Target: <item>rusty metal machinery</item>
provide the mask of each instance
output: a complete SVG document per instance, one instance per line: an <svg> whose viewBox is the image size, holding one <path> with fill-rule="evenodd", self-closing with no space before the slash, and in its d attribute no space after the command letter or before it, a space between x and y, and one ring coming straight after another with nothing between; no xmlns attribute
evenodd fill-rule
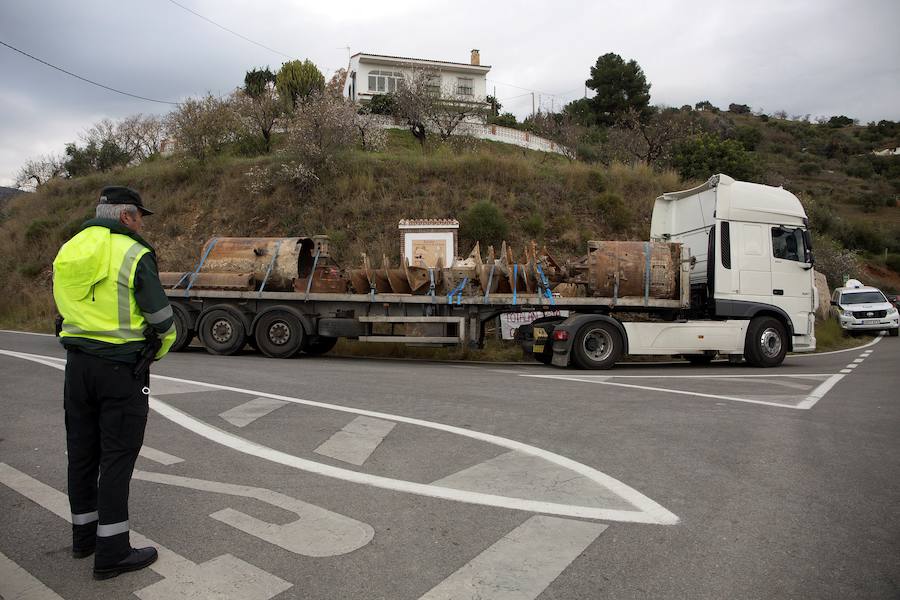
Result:
<svg viewBox="0 0 900 600"><path fill-rule="evenodd" d="M395 268L385 255L376 267L364 253L359 268L341 269L330 256L328 238L324 236L282 238L212 238L204 246L199 264L192 272L159 274L164 286L169 289L256 290L326 293L442 295L467 296L514 293L552 295L564 297L640 297L666 300L679 298L682 249L680 244L658 242L588 241L587 254L561 264L531 241L518 261L511 247L504 241L498 253L490 246L484 258L478 243L466 258L458 258L450 265L402 264Z"/></svg>

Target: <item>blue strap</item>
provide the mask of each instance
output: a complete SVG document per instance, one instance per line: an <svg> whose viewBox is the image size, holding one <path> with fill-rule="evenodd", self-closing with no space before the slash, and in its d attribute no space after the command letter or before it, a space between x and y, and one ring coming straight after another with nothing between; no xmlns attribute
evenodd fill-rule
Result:
<svg viewBox="0 0 900 600"><path fill-rule="evenodd" d="M461 303L463 292L467 283L468 283L468 277L466 276L463 281L461 285L461 288L457 296L457 305L461 305Z"/></svg>
<svg viewBox="0 0 900 600"><path fill-rule="evenodd" d="M428 271L429 271L430 285L428 294L432 297L432 303L436 301L435 294L436 289L434 277L434 269L429 266Z"/></svg>
<svg viewBox="0 0 900 600"><path fill-rule="evenodd" d="M487 288L484 295L484 299L483 303L486 304L488 303L488 298L490 291L492 283L493 276L496 265L494 262L491 266Z"/></svg>
<svg viewBox="0 0 900 600"><path fill-rule="evenodd" d="M264 289L273 267L279 253L282 240L280 238L276 244L275 251L269 264L265 275L260 287L258 291L258 297L260 297Z"/></svg>
<svg viewBox="0 0 900 600"><path fill-rule="evenodd" d="M314 263L312 269L308 278L305 295L305 301L307 301L309 296L312 283L315 273L320 253L320 249L317 249L314 259Z"/></svg>
<svg viewBox="0 0 900 600"><path fill-rule="evenodd" d="M648 306L649 302L649 295L651 275L651 258L650 241L644 243L644 249L646 257L644 281L644 306Z"/></svg>
<svg viewBox="0 0 900 600"><path fill-rule="evenodd" d="M461 296L461 291L467 280L466 278L458 284L452 289L448 295L448 304L452 304L454 296L459 293Z"/></svg>
<svg viewBox="0 0 900 600"><path fill-rule="evenodd" d="M213 238L195 269L190 275L188 284L185 290L184 297L188 297L190 289L195 281L197 276L209 254L217 242L217 238ZM174 289L184 281L189 275L188 273L185 273L179 281L171 288Z"/></svg>
<svg viewBox="0 0 900 600"><path fill-rule="evenodd" d="M543 289L544 293L548 299L551 305L555 305L555 301L553 297L552 293L550 289L549 282L546 277L539 263L535 264L540 277L540 284Z"/></svg>
<svg viewBox="0 0 900 600"><path fill-rule="evenodd" d="M517 305L517 283L518 267L518 263L514 263L513 292L512 305Z"/></svg>

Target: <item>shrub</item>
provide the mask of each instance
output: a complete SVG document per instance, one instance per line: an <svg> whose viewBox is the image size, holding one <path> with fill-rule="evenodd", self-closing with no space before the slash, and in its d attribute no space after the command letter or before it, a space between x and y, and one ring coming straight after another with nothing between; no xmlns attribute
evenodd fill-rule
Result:
<svg viewBox="0 0 900 600"><path fill-rule="evenodd" d="M821 172L821 168L819 164L814 162L802 162L798 168L799 172L803 175L813 175L817 174Z"/></svg>
<svg viewBox="0 0 900 600"><path fill-rule="evenodd" d="M874 176L875 170L871 162L865 158L859 157L854 157L849 161L844 170L849 176L864 179Z"/></svg>
<svg viewBox="0 0 900 600"><path fill-rule="evenodd" d="M234 141L237 128L237 120L228 103L209 94L201 99L188 98L174 111L167 116L167 128L175 140L178 148L190 156L199 160L204 160L210 156L221 152L227 144Z"/></svg>
<svg viewBox="0 0 900 600"><path fill-rule="evenodd" d="M532 214L523 221L522 226L523 231L528 235L535 238L540 237L545 228L544 221L540 214Z"/></svg>
<svg viewBox="0 0 900 600"><path fill-rule="evenodd" d="M491 244L498 245L507 235L509 231L509 226L504 215L496 205L489 201L484 200L478 202L470 207L463 216L461 223L461 232L464 237L472 242L478 241L485 245Z"/></svg>
<svg viewBox="0 0 900 600"><path fill-rule="evenodd" d="M889 253L885 261L886 266L895 272L900 274L900 254L896 253Z"/></svg>
<svg viewBox="0 0 900 600"><path fill-rule="evenodd" d="M515 128L518 123L516 118L514 114L507 112L500 115L491 117L488 119L488 123L500 126Z"/></svg>
<svg viewBox="0 0 900 600"><path fill-rule="evenodd" d="M833 128L840 128L846 126L853 125L855 122L855 120L850 118L843 115L838 116L833 116L828 120L827 125Z"/></svg>
<svg viewBox="0 0 900 600"><path fill-rule="evenodd" d="M759 128L748 125L739 125L734 128L733 136L747 151L755 151L763 136L762 132Z"/></svg>
<svg viewBox="0 0 900 600"><path fill-rule="evenodd" d="M378 94L374 95L366 106L367 111L372 114L391 116L397 114L397 105L395 97L391 92L386 94Z"/></svg>
<svg viewBox="0 0 900 600"><path fill-rule="evenodd" d="M847 278L854 278L858 276L860 271L860 261L857 251L848 250L830 237L814 234L813 245L813 253L815 260L815 269L825 275L829 285L832 288L841 286ZM827 299L820 299L820 301L827 301Z"/></svg>
<svg viewBox="0 0 900 600"><path fill-rule="evenodd" d="M729 112L736 114L750 114L751 110L750 106L743 104L731 103L728 108Z"/></svg>
<svg viewBox="0 0 900 600"><path fill-rule="evenodd" d="M673 165L684 179L705 179L716 173L724 173L736 179L752 181L758 179L759 171L754 157L744 149L742 145L735 140L723 140L708 134L702 134L678 143L673 150Z"/></svg>
<svg viewBox="0 0 900 600"><path fill-rule="evenodd" d="M614 231L620 231L628 227L631 221L631 214L623 199L620 195L610 192L603 192L594 199L593 206L598 215L609 228Z"/></svg>
<svg viewBox="0 0 900 600"><path fill-rule="evenodd" d="M40 241L53 229L55 225L52 221L44 219L36 219L30 223L26 228L24 234L26 241L31 242L36 242Z"/></svg>

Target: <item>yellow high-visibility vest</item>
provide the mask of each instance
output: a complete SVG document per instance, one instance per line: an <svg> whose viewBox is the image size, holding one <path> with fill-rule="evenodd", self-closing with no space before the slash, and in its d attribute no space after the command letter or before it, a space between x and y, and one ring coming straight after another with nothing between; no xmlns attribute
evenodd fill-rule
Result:
<svg viewBox="0 0 900 600"><path fill-rule="evenodd" d="M106 227L94 226L84 229L62 246L53 263L53 292L57 307L64 319L61 336L86 338L114 344L145 340L143 332L148 325L135 300L133 285L137 265L141 257L150 252L146 246L125 235L114 233Z"/></svg>

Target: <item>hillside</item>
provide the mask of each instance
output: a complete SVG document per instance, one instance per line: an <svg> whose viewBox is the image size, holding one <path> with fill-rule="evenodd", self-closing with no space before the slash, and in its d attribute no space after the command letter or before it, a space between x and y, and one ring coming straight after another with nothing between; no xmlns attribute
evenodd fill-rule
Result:
<svg viewBox="0 0 900 600"><path fill-rule="evenodd" d="M459 252L466 253L475 241L472 232L484 225L468 210L484 200L499 209L499 227L508 226L507 240L518 250L531 238L546 243L551 252L563 259L583 254L587 239L646 239L653 199L661 193L693 186L701 180L682 180L675 170L638 166L590 164L491 142L449 144L424 153L408 132L391 131L386 149L380 152L348 151L340 156L334 173L312 185L282 176L291 156L279 152L250 158L221 154L202 162L182 157L157 157L138 165L69 179L55 179L34 193L12 199L0 215L0 274L5 286L0 302L0 326L48 330L51 319L50 265L58 248L92 214L98 190L111 182L135 187L157 214L147 220L146 237L158 248L161 270L187 270L196 264L202 244L211 236L284 236L323 233L330 235L337 260L345 266L357 265L360 251L376 256L385 253L396 261L399 255L397 223L400 218L457 218L463 221ZM766 122L750 115L735 115L734 122L760 130L753 152L765 183L784 186L801 197L812 215L812 227L854 248L869 252L881 285L897 287L897 273L885 266L881 248L888 248L888 264L896 267L900 229L900 211L897 207L897 157L890 157L890 176L863 169L847 173L847 159L822 157L803 144L803 135L820 125ZM854 139L851 127L840 133ZM481 242L498 243L496 236Z"/></svg>

